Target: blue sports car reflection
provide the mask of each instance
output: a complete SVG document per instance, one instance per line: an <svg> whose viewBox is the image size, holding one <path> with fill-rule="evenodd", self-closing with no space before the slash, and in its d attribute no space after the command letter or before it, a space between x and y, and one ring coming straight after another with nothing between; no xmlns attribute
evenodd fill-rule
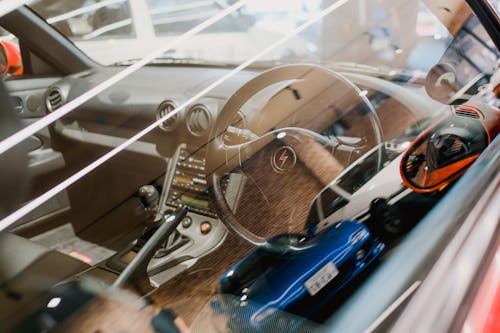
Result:
<svg viewBox="0 0 500 333"><path fill-rule="evenodd" d="M355 221L342 221L315 235L285 234L278 235L269 240L267 245L259 247L225 273L219 281L220 294L212 303L214 312L228 315L228 328L239 331L270 329L296 328L316 315L319 311L341 291L344 286L357 276L381 254L385 245L373 237L365 226ZM298 316L290 316L285 320L279 320L283 311Z"/></svg>

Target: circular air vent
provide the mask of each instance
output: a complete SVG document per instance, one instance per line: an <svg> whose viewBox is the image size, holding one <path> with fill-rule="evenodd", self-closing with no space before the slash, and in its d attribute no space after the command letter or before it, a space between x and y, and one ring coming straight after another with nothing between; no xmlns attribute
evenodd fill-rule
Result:
<svg viewBox="0 0 500 333"><path fill-rule="evenodd" d="M156 113L156 116L157 120L163 118L177 108L173 101L168 100L163 102L158 106ZM173 115L169 118L162 122L159 126L161 129L167 132L170 132L176 129L178 125L179 116L178 113Z"/></svg>
<svg viewBox="0 0 500 333"><path fill-rule="evenodd" d="M48 111L51 112L62 106L64 104L64 100L61 92L59 88L53 87L51 88L49 88L49 89L46 96L46 106Z"/></svg>
<svg viewBox="0 0 500 333"><path fill-rule="evenodd" d="M211 114L207 107L200 104L195 105L188 111L186 125L190 133L196 136L201 136L207 133L210 129L212 118Z"/></svg>

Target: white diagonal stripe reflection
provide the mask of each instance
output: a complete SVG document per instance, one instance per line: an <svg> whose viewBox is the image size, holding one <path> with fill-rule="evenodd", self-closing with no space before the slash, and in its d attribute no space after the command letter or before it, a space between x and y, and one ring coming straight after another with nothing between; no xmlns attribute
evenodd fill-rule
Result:
<svg viewBox="0 0 500 333"><path fill-rule="evenodd" d="M96 168L157 127L163 122L176 114L181 110L218 86L225 81L241 71L260 58L269 52L288 41L288 40L309 27L322 18L351 0L339 0L315 15L304 23L277 41L244 62L208 86L180 105L170 113L156 121L115 148L73 175L19 209L6 217L0 221L0 231L4 229L33 210L89 173Z"/></svg>
<svg viewBox="0 0 500 333"><path fill-rule="evenodd" d="M237 10L247 3L250 0L241 0L225 9L176 38L171 42L159 49L149 54L145 57L89 90L51 113L0 142L0 155L25 139L39 131L70 112L108 88L140 69L156 58L162 55L167 51L174 48L179 44L201 31Z"/></svg>

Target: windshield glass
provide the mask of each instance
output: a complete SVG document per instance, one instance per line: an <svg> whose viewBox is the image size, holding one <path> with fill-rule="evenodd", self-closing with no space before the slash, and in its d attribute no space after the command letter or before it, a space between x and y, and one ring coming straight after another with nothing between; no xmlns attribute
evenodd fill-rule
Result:
<svg viewBox="0 0 500 333"><path fill-rule="evenodd" d="M433 263L447 243L421 245L423 258L405 257L403 264L400 254L416 229L493 140L500 129L498 49L467 4L458 1L445 9L434 1L414 0L214 0L159 1L155 0L38 0L0 17L0 97L4 102L0 108L0 281L6 293L0 294L0 323L14 332L75 331L75 327L102 331L108 319L114 331L158 329L169 323L184 333L184 324L194 331L314 331L343 311L388 263L396 262L408 279L398 287L388 282L382 310L357 313L362 332L417 279L423 279L432 267L420 268L421 261Z"/></svg>
<svg viewBox="0 0 500 333"><path fill-rule="evenodd" d="M388 67L425 71L436 63L450 40L448 32L424 4L420 0L401 1L387 0L374 2L362 0L350 3L325 17L272 52L261 58L261 62L282 62L301 61L326 63L335 62L351 62L375 66L384 65ZM201 1L197 0L183 1L128 0L106 1L62 1L44 0L32 5L34 10L98 62L108 64L142 57L160 45L167 43L237 1ZM299 0L261 1L252 1L227 17L199 33L193 38L169 51L166 55L177 58L190 58L200 62L238 63L276 41L333 3L333 1L307 1Z"/></svg>

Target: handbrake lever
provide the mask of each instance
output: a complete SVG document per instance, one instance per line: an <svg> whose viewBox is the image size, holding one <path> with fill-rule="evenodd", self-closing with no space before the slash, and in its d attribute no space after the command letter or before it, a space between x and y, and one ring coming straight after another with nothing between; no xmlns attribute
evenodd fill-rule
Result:
<svg viewBox="0 0 500 333"><path fill-rule="evenodd" d="M162 244L172 232L174 232L187 213L187 207L180 207L174 214L164 218L164 221L142 247L129 264L125 268L114 282L111 288L117 288L122 287L129 282L141 289L146 281L149 286L149 278L147 272L147 267L151 259Z"/></svg>

